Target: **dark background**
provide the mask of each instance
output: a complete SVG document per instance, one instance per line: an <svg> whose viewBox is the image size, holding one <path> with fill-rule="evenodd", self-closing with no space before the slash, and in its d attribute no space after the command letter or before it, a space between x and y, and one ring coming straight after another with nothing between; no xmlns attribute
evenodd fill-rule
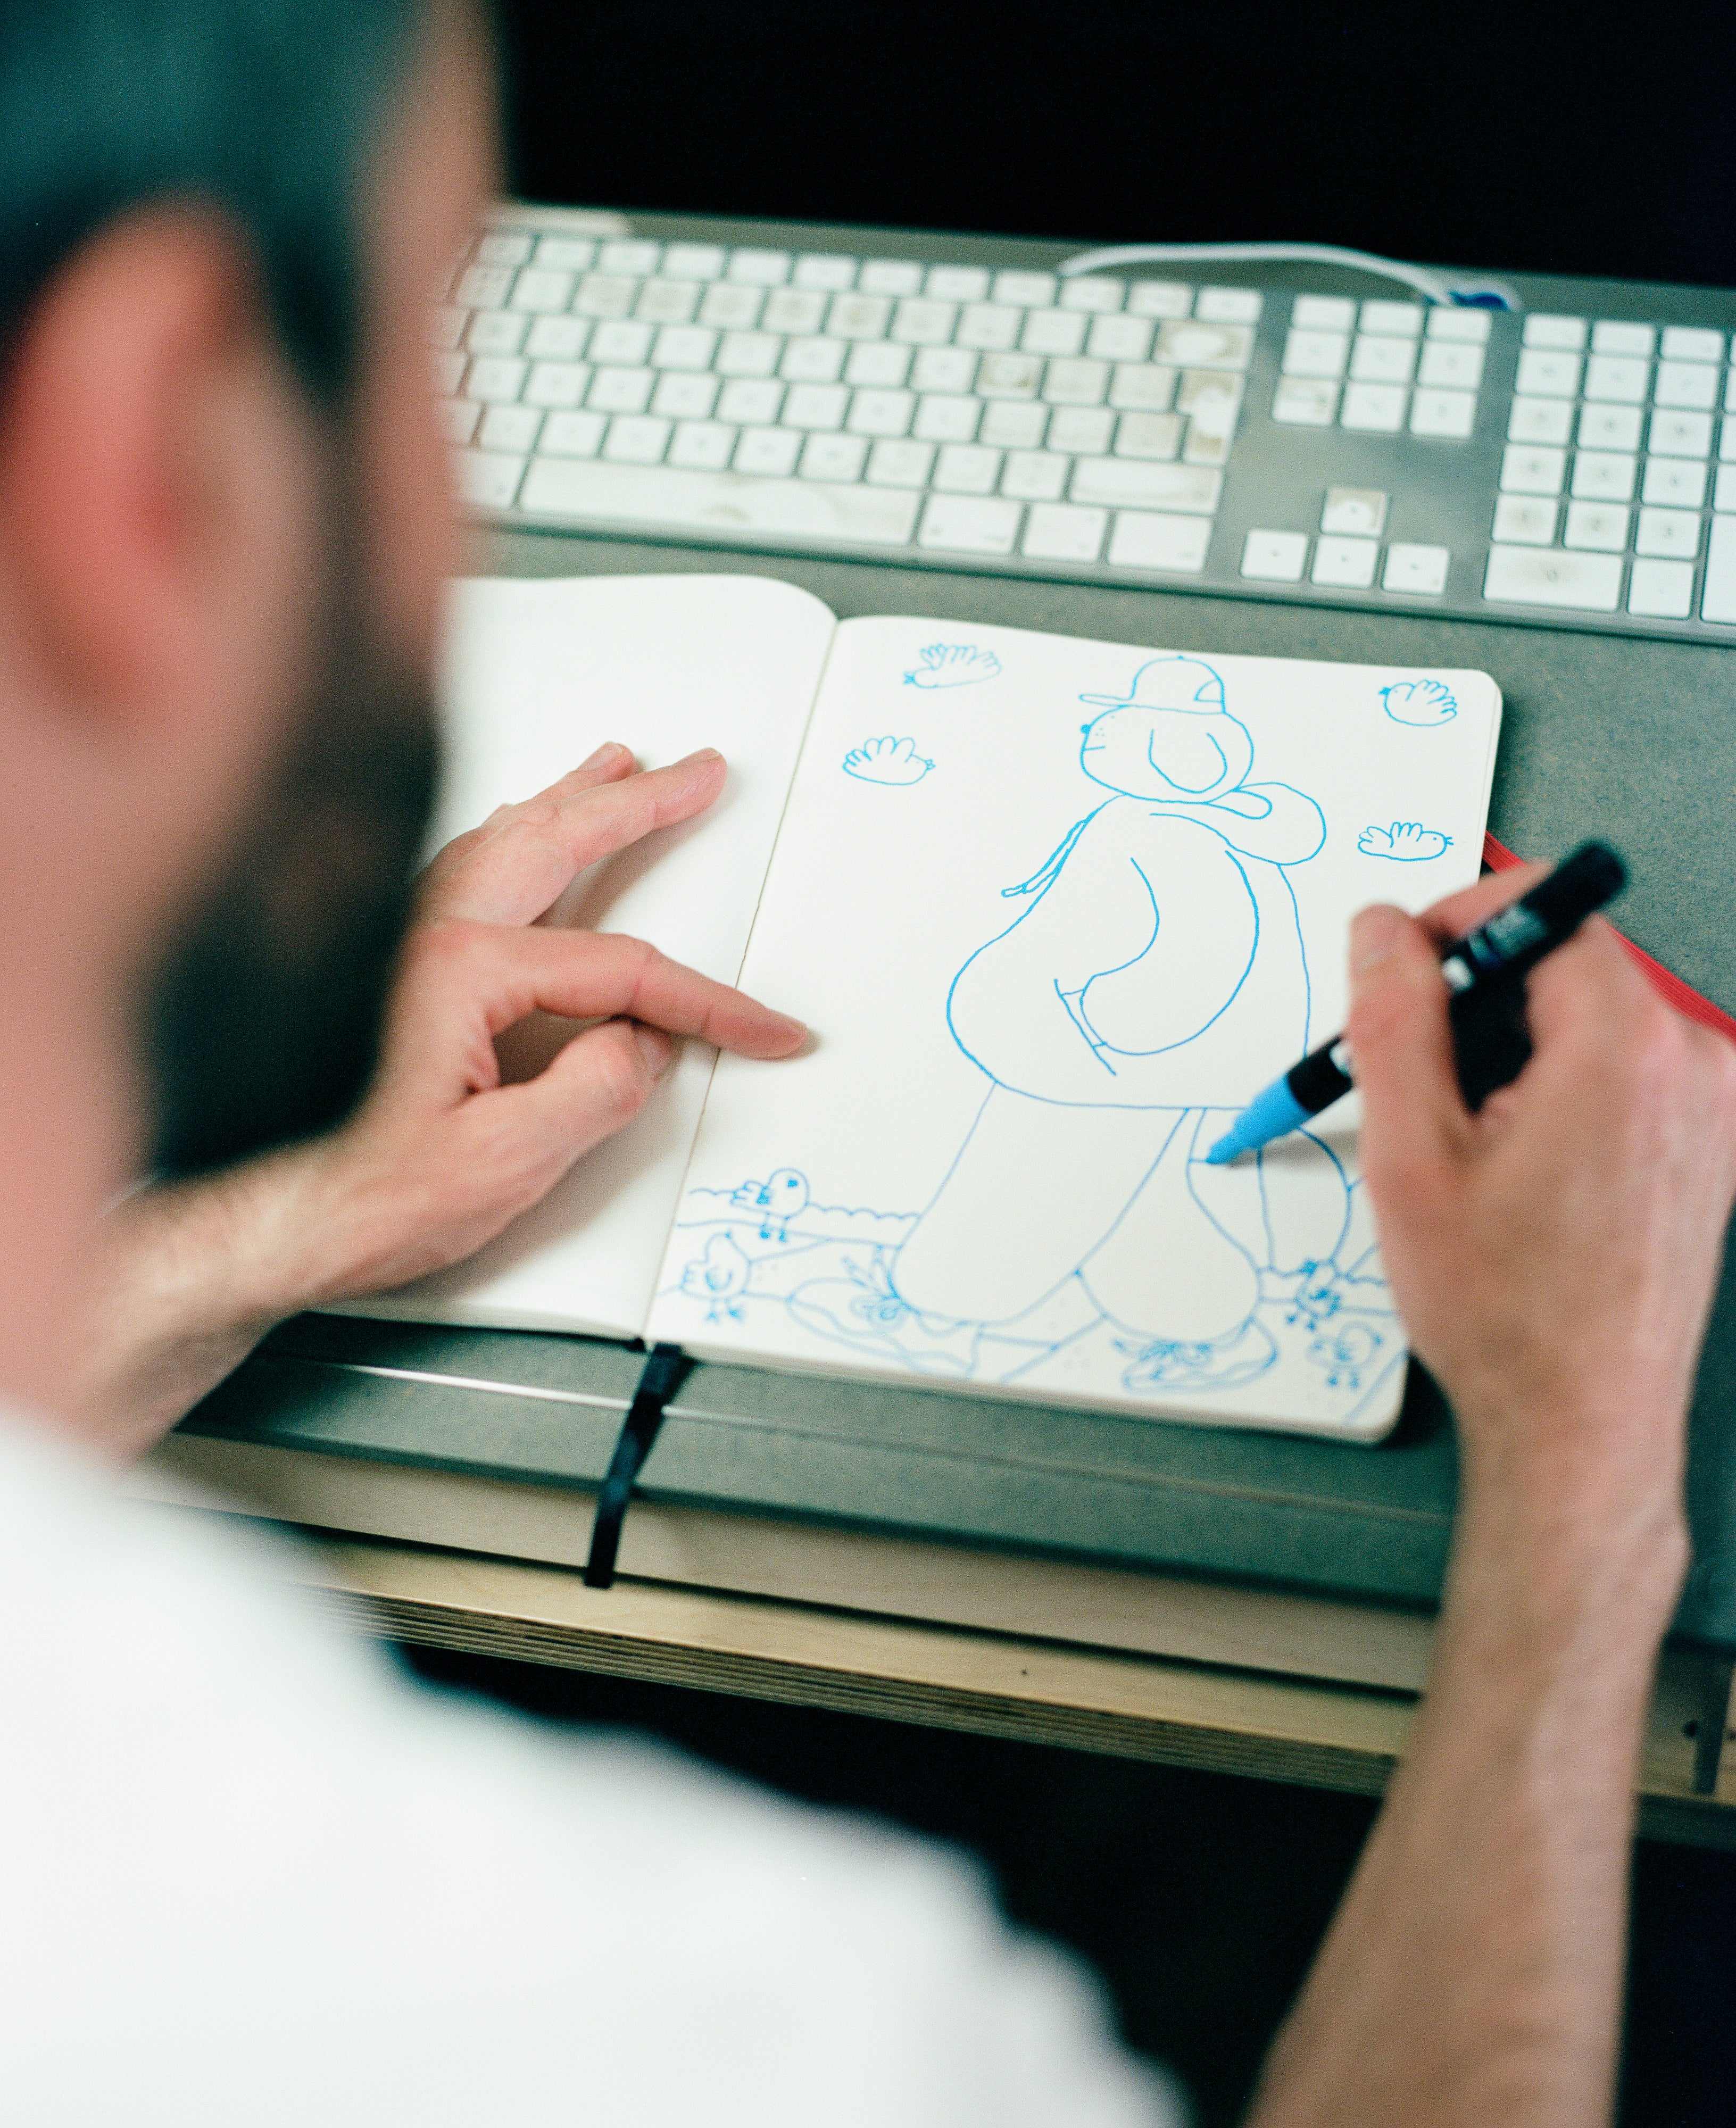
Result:
<svg viewBox="0 0 1736 2128"><path fill-rule="evenodd" d="M953 0L627 0L608 10L564 0L497 0L507 63L513 186L537 202L1125 241L1288 239L1353 245L1402 258L1463 266L1736 285L1736 119L1729 88L1736 52L1736 9L1696 7L1386 0L1386 5L1086 0L1044 7Z"/></svg>

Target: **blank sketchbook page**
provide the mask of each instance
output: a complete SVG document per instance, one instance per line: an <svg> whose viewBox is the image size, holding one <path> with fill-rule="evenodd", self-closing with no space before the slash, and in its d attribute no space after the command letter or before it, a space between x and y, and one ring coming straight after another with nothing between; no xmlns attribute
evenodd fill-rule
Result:
<svg viewBox="0 0 1736 2128"><path fill-rule="evenodd" d="M863 618L839 627L749 948L743 981L810 1020L818 1046L773 1075L720 1060L651 1318L651 1332L706 1356L1370 1438L1391 1425L1401 1390L1404 1352L1355 1164L1353 1101L1261 1156L1212 1170L1201 1157L1246 1099L1344 1021L1348 919L1375 899L1418 908L1477 879L1501 710L1488 675L1171 654L1001 629Z"/></svg>
<svg viewBox="0 0 1736 2128"><path fill-rule="evenodd" d="M643 937L720 981L735 982L802 738L835 627L833 615L811 595L773 579L697 576L624 579L465 580L452 587L441 690L449 758L431 848L553 782L610 739L631 745L645 767L663 766L707 744L726 753L730 772L723 796L698 819L660 833L579 881L555 910L556 920ZM641 1328L676 1203L715 1052L688 1042L638 1119L583 1160L544 1201L469 1261L357 1308L386 1318L636 1335Z"/></svg>

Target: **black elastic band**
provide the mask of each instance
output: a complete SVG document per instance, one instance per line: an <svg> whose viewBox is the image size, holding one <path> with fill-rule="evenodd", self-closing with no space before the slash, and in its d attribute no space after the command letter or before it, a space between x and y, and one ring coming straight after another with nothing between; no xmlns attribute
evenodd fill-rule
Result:
<svg viewBox="0 0 1736 2128"><path fill-rule="evenodd" d="M678 1346L662 1342L654 1347L644 1366L597 1499L590 1549L583 1578L587 1586L606 1589L612 1584L623 1522L635 1480L658 1435L666 1408L692 1363Z"/></svg>

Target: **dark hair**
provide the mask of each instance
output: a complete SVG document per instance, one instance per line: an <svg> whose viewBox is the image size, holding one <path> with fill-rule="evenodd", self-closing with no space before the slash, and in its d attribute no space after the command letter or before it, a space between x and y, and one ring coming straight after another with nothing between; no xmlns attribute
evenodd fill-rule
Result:
<svg viewBox="0 0 1736 2128"><path fill-rule="evenodd" d="M358 336L358 203L377 122L426 10L426 0L0 0L0 363L7 359L26 314L64 261L110 220L150 202L176 197L205 202L231 214L252 243L266 299L283 345L312 394L327 406L341 402L350 380Z"/></svg>

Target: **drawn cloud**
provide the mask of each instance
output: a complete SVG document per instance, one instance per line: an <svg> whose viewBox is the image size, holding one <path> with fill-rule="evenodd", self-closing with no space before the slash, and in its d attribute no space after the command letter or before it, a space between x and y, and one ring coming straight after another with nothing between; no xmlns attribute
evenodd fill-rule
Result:
<svg viewBox="0 0 1736 2128"><path fill-rule="evenodd" d="M1440 857L1451 844L1452 838L1439 831L1423 827L1420 823L1395 821L1386 826L1371 825L1363 829L1357 848L1364 855L1398 862L1424 862Z"/></svg>
<svg viewBox="0 0 1736 2128"><path fill-rule="evenodd" d="M933 761L918 754L913 738L884 736L866 739L845 755L842 766L845 773L863 781L889 786L910 785L919 781L934 766Z"/></svg>
<svg viewBox="0 0 1736 2128"><path fill-rule="evenodd" d="M904 674L905 684L930 689L961 686L992 680L1003 670L996 653L968 644L933 644L920 650L919 667Z"/></svg>
<svg viewBox="0 0 1736 2128"><path fill-rule="evenodd" d="M1398 723L1420 728L1437 727L1452 720L1457 715L1458 706L1455 696L1442 682L1425 679L1393 684L1379 690L1388 716Z"/></svg>

